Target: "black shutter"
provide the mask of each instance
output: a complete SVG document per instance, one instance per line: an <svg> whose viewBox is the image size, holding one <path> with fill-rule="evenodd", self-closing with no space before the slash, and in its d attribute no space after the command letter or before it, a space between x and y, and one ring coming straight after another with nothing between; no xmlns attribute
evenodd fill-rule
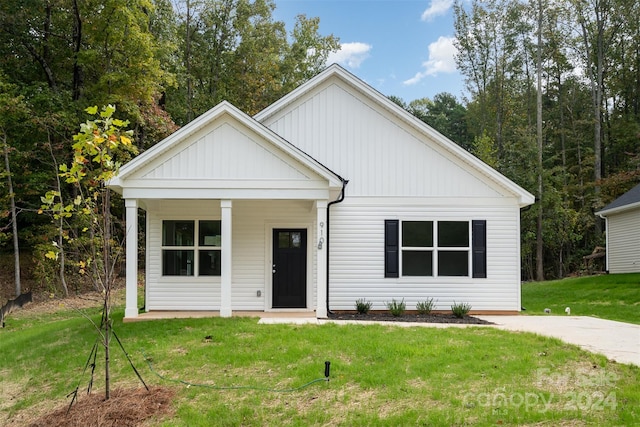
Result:
<svg viewBox="0 0 640 427"><path fill-rule="evenodd" d="M390 278L395 278L399 277L399 220L385 220L385 277Z"/></svg>
<svg viewBox="0 0 640 427"><path fill-rule="evenodd" d="M487 278L486 253L486 220L472 220L472 278Z"/></svg>

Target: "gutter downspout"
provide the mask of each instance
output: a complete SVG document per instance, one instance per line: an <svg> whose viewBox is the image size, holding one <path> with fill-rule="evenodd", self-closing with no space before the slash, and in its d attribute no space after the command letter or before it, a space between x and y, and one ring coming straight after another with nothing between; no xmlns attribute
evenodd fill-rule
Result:
<svg viewBox="0 0 640 427"><path fill-rule="evenodd" d="M330 274L330 207L335 204L341 203L345 197L345 188L349 181L341 178L342 182L342 189L340 195L336 200L332 201L327 204L327 212L326 225L327 229L326 248L327 253L326 274L326 304L327 314L332 314L332 313L329 307Z"/></svg>

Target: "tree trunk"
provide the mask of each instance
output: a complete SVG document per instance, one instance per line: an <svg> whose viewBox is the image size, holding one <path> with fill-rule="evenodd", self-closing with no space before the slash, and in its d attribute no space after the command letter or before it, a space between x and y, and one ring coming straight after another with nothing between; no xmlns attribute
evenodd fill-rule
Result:
<svg viewBox="0 0 640 427"><path fill-rule="evenodd" d="M65 267L66 267L65 248L65 243L63 231L64 229L64 220L61 216L58 221L58 234L59 264L59 274L65 297L68 297L68 288L66 280ZM62 192L58 164L53 152L53 150L49 133L48 136L48 145L54 166L54 168L56 179L56 191L58 191L62 204Z"/></svg>
<svg viewBox="0 0 640 427"><path fill-rule="evenodd" d="M191 6L190 0L187 0L186 5L186 13L185 56L187 100L187 110L186 119L187 123L193 120L193 107L192 105L193 97L191 61Z"/></svg>
<svg viewBox="0 0 640 427"><path fill-rule="evenodd" d="M12 222L13 245L14 249L14 266L15 288L15 293L16 297L20 296L22 292L21 285L20 260L19 245L17 221L17 211L15 201L9 158L9 150L6 133L3 132L2 138L3 140L3 147L9 194L10 198L10 206Z"/></svg>
<svg viewBox="0 0 640 427"><path fill-rule="evenodd" d="M111 247L111 222L110 199L110 190L103 185L102 191L104 195L102 211L103 215L103 270L104 292L104 310L103 319L105 326L104 346L105 348L105 398L107 401L110 397L110 345L111 323L110 308L111 310L110 299L110 293L112 285L113 271L113 267Z"/></svg>
<svg viewBox="0 0 640 427"><path fill-rule="evenodd" d="M593 133L594 137L594 196L596 204L600 205L600 182L602 178L602 109L604 82L605 28L609 4L603 0L594 2L593 16L595 20L594 25L595 34L589 34L588 24L584 15L579 17L584 47L584 54L587 59L587 68L592 98L592 106L594 125ZM595 226L596 235L602 234L602 222L596 217ZM590 63L588 58L593 58Z"/></svg>
<svg viewBox="0 0 640 427"><path fill-rule="evenodd" d="M72 98L75 102L80 99L82 91L82 70L79 61L79 54L82 44L82 22L79 9L78 0L73 0L73 16L74 20L73 33L73 63L72 94Z"/></svg>
<svg viewBox="0 0 640 427"><path fill-rule="evenodd" d="M538 184L538 213L537 218L536 259L536 280L543 281L544 277L543 248L544 245L542 232L543 232L543 151L542 112L542 25L543 17L542 0L538 0L538 10L537 51L536 58L537 76L536 131L538 154L537 174Z"/></svg>

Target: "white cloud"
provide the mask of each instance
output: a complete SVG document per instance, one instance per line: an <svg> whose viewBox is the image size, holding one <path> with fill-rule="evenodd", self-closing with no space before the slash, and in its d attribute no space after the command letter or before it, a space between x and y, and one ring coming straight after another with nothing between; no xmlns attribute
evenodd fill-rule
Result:
<svg viewBox="0 0 640 427"><path fill-rule="evenodd" d="M354 69L359 67L363 61L369 57L369 53L372 48L372 46L368 44L359 42L352 42L350 43L342 43L338 51L330 53L327 59L327 64L337 63L344 66Z"/></svg>
<svg viewBox="0 0 640 427"><path fill-rule="evenodd" d="M422 21L432 21L435 17L446 14L453 4L453 0L432 0L430 6L422 13L421 18Z"/></svg>
<svg viewBox="0 0 640 427"><path fill-rule="evenodd" d="M430 44L428 48L429 52L429 59L422 64L424 70L417 73L411 78L403 82L404 85L413 85L418 83L424 78L428 76L434 76L440 73L452 73L456 71L455 57L457 50L455 46L453 37L448 37L440 36L436 42Z"/></svg>

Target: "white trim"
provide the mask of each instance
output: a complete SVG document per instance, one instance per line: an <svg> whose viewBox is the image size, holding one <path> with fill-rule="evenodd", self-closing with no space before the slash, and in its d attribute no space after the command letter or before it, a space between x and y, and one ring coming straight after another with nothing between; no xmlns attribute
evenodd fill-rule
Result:
<svg viewBox="0 0 640 427"><path fill-rule="evenodd" d="M148 304L149 298L149 286L151 274L150 261L151 257L150 250L151 246L150 242L151 238L150 234L150 226L151 222L150 217L148 209L145 215L145 275L144 298L144 302L145 312L150 312Z"/></svg>
<svg viewBox="0 0 640 427"><path fill-rule="evenodd" d="M513 270L514 274L514 283L517 283L517 310L522 311L522 282L521 273L522 269L521 260L522 256L521 245L521 216L518 211L518 219L516 223L517 232L514 237L517 249L516 264L516 268ZM490 278L489 259L489 249L487 246L487 259L485 269L486 267L487 278ZM491 232L490 228L493 224L488 221L487 220L485 233L488 241Z"/></svg>
<svg viewBox="0 0 640 427"><path fill-rule="evenodd" d="M255 179L194 179L162 179L144 178L142 179L133 179L128 182L128 188L154 189L155 188L168 189L218 189L222 188L243 189L305 189L328 189L327 182L322 180L264 179L259 180Z"/></svg>
<svg viewBox="0 0 640 427"><path fill-rule="evenodd" d="M595 213L602 218L604 218L607 216L624 212L625 211L637 208L640 208L640 202L637 202L633 203L605 210L602 210Z"/></svg>
<svg viewBox="0 0 640 427"><path fill-rule="evenodd" d="M345 199L344 203L353 206L390 207L400 206L407 207L411 207L415 206L420 207L426 206L434 208L458 206L463 207L476 206L484 208L489 207L494 207L515 206L514 199L502 197L402 197L386 196L382 197L360 196L351 196Z"/></svg>
<svg viewBox="0 0 640 427"><path fill-rule="evenodd" d="M138 286L137 280L138 274L138 205L137 200L133 199L125 199L126 221L126 276L126 298L125 318L136 318L138 315L137 298Z"/></svg>
<svg viewBox="0 0 640 427"><path fill-rule="evenodd" d="M232 250L232 243L233 239L232 230L232 200L220 200L221 214L221 237L222 243L221 264L220 317L231 317L232 313L232 279L233 275Z"/></svg>
<svg viewBox="0 0 640 427"><path fill-rule="evenodd" d="M605 216L603 217L601 216L605 221L605 270L609 272L609 260L610 252L609 248L611 247L610 244L609 222L609 218Z"/></svg>
<svg viewBox="0 0 640 427"><path fill-rule="evenodd" d="M245 200L314 200L318 199L323 200L329 199L334 193L328 189L279 189L275 188L255 189L211 188L197 189L199 188L175 188L171 189L155 188L125 188L122 193L124 198L154 199L205 199L218 200L222 199ZM338 189L334 192L338 194Z"/></svg>
<svg viewBox="0 0 640 427"><path fill-rule="evenodd" d="M327 254L328 237L326 224L328 203L327 201L316 201L315 205L316 209L316 228L317 232L315 238L314 244L316 248L316 318L326 318L328 313L326 305L327 295L327 274L328 252Z"/></svg>

